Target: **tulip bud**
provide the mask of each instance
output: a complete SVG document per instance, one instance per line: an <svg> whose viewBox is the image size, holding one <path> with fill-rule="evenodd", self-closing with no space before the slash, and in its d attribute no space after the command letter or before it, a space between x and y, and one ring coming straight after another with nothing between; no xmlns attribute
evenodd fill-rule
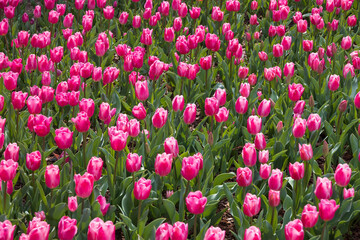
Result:
<svg viewBox="0 0 360 240"><path fill-rule="evenodd" d="M201 214L203 213L207 202L207 198L202 195L201 191L198 191L194 192L190 192L186 198L186 205L189 212L196 215Z"/></svg>
<svg viewBox="0 0 360 240"><path fill-rule="evenodd" d="M215 227L211 226L206 232L204 238L204 240L224 240L225 238L225 231L220 229L219 227Z"/></svg>
<svg viewBox="0 0 360 240"><path fill-rule="evenodd" d="M335 214L335 213L340 206L341 205L337 205L335 200L321 199L320 203L319 204L319 212L321 219L323 219L325 221L329 221L333 219Z"/></svg>
<svg viewBox="0 0 360 240"><path fill-rule="evenodd" d="M269 177L268 182L269 188L273 190L280 191L282 187L283 176L283 172L281 170L277 169L273 169L270 178Z"/></svg>
<svg viewBox="0 0 360 240"><path fill-rule="evenodd" d="M292 221L285 225L285 239L288 240L297 240L304 239L304 233L303 226L302 222L298 219L296 219Z"/></svg>
<svg viewBox="0 0 360 240"><path fill-rule="evenodd" d="M246 216L252 217L258 214L261 208L261 202L260 197L257 197L257 196L250 193L247 193L244 200L243 207L243 211Z"/></svg>
<svg viewBox="0 0 360 240"><path fill-rule="evenodd" d="M77 198L76 196L72 197L68 197L68 207L69 211L74 212L76 211L78 207Z"/></svg>
<svg viewBox="0 0 360 240"><path fill-rule="evenodd" d="M280 191L275 191L270 189L269 192L268 198L269 200L269 205L272 207L277 207L280 203Z"/></svg>
<svg viewBox="0 0 360 240"><path fill-rule="evenodd" d="M346 111L347 105L347 100L344 100L340 102L339 107L339 111L343 113L344 112Z"/></svg>
<svg viewBox="0 0 360 240"><path fill-rule="evenodd" d="M60 171L58 166L51 164L53 165L49 165L46 167L45 176L45 182L48 188L52 189L57 187L60 183Z"/></svg>
<svg viewBox="0 0 360 240"><path fill-rule="evenodd" d="M134 197L139 200L145 200L149 197L151 190L152 186L151 185L151 180L147 180L144 178L140 178L136 183L135 181L134 192Z"/></svg>

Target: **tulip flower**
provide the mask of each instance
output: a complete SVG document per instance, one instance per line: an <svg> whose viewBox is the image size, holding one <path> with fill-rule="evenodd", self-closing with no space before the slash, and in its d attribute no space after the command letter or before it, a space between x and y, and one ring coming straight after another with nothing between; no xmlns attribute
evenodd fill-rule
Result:
<svg viewBox="0 0 360 240"><path fill-rule="evenodd" d="M164 144L164 149L167 154L171 154L173 158L177 157L179 153L179 148L177 140L173 137L168 137L170 138L166 138Z"/></svg>
<svg viewBox="0 0 360 240"><path fill-rule="evenodd" d="M328 178L324 177L325 178L318 177L317 179L315 191L314 192L316 196L319 200L324 199L330 199L332 195L333 192L332 187L332 183Z"/></svg>
<svg viewBox="0 0 360 240"><path fill-rule="evenodd" d="M266 141L265 137L263 133L257 133L255 136L254 145L255 143L255 148L258 150L264 150L266 147Z"/></svg>
<svg viewBox="0 0 360 240"><path fill-rule="evenodd" d="M141 102L139 104L134 106L132 110L132 112L133 116L139 120L143 120L146 116L146 110Z"/></svg>
<svg viewBox="0 0 360 240"><path fill-rule="evenodd" d="M87 172L85 172L82 176L79 174L74 175L75 187L75 191L77 196L81 198L86 198L90 196L93 190L94 182L94 176L91 174Z"/></svg>
<svg viewBox="0 0 360 240"><path fill-rule="evenodd" d="M246 187L251 185L252 181L252 170L247 167L243 168L238 168L237 171L237 176L236 180L239 186L242 187Z"/></svg>
<svg viewBox="0 0 360 240"><path fill-rule="evenodd" d="M52 121L52 117L47 117L43 115L39 114L34 117L33 125L33 129L36 134L40 137L44 137L49 134L50 130L50 125Z"/></svg>
<svg viewBox="0 0 360 240"><path fill-rule="evenodd" d="M78 113L76 118L72 118L71 121L75 123L76 130L79 132L87 132L89 130L90 126L90 121L87 113L83 111Z"/></svg>
<svg viewBox="0 0 360 240"><path fill-rule="evenodd" d="M173 235L173 228L170 224L166 223L162 223L157 229L155 233L155 240L171 239L171 238Z"/></svg>
<svg viewBox="0 0 360 240"><path fill-rule="evenodd" d="M255 145L250 143L246 143L244 147L243 148L242 153L242 157L245 165L249 167L251 167L255 165L257 160L257 155L255 147Z"/></svg>
<svg viewBox="0 0 360 240"><path fill-rule="evenodd" d="M243 207L244 214L247 216L252 217L258 214L261 208L261 202L260 198L255 195L251 194L252 193L247 193L244 200Z"/></svg>
<svg viewBox="0 0 360 240"><path fill-rule="evenodd" d="M304 233L303 226L302 222L298 219L296 219L292 221L285 225L285 239L288 240L300 240L304 239Z"/></svg>
<svg viewBox="0 0 360 240"><path fill-rule="evenodd" d="M28 95L28 93L24 93L21 91L17 91L19 92L12 92L11 97L11 101L14 108L14 109L19 111L20 110L25 106L25 102Z"/></svg>
<svg viewBox="0 0 360 240"><path fill-rule="evenodd" d="M204 238L204 240L224 240L225 238L225 231L220 229L219 227L215 227L211 226L206 232Z"/></svg>
<svg viewBox="0 0 360 240"><path fill-rule="evenodd" d="M306 206L305 204L302 214L301 219L302 223L305 228L310 228L314 227L318 220L318 217L319 213L317 210L316 206L313 206L309 204L307 204Z"/></svg>
<svg viewBox="0 0 360 240"><path fill-rule="evenodd" d="M36 151L29 154L26 154L26 166L29 170L34 171L35 171L40 168L41 162L41 153L38 151Z"/></svg>
<svg viewBox="0 0 360 240"><path fill-rule="evenodd" d="M167 120L168 112L168 111L162 108L157 108L152 118L152 122L154 127L157 128L162 128L165 124Z"/></svg>
<svg viewBox="0 0 360 240"><path fill-rule="evenodd" d="M126 168L128 172L132 173L140 170L141 167L142 157L135 153L130 153L127 155L126 164Z"/></svg>
<svg viewBox="0 0 360 240"><path fill-rule="evenodd" d="M299 150L300 156L303 161L309 161L313 156L313 152L311 144L302 144L304 145L299 144Z"/></svg>
<svg viewBox="0 0 360 240"><path fill-rule="evenodd" d="M152 186L151 185L151 180L147 180L144 178L140 178L136 183L135 181L134 190L134 197L139 200L145 200L149 197Z"/></svg>
<svg viewBox="0 0 360 240"><path fill-rule="evenodd" d="M182 166L181 173L184 178L189 181L193 179L198 175L200 168L200 162L198 158L193 156L189 156L191 157L184 157L182 161Z"/></svg>
<svg viewBox="0 0 360 240"><path fill-rule="evenodd" d="M189 212L195 215L201 214L203 213L207 202L207 198L205 197L203 197L202 193L199 191L195 191L197 192L190 192L186 198L186 205Z"/></svg>
<svg viewBox="0 0 360 240"><path fill-rule="evenodd" d="M6 221L0 222L0 231L4 240L13 240L14 238L14 234L16 227L16 225L12 225L12 223L8 220L4 220Z"/></svg>
<svg viewBox="0 0 360 240"><path fill-rule="evenodd" d="M7 160L11 159L15 161L16 162L18 162L19 158L19 151L20 149L17 143L9 143L6 148L4 152L4 159ZM5 129L3 128L2 128L3 130Z"/></svg>
<svg viewBox="0 0 360 240"><path fill-rule="evenodd" d="M51 164L46 167L45 176L45 182L48 188L52 189L57 187L60 183L60 171L58 166L56 165Z"/></svg>
<svg viewBox="0 0 360 240"><path fill-rule="evenodd" d="M75 236L77 232L77 228L76 223L77 225L77 220L75 219L71 219L71 218L67 216L63 216L60 220L58 224L58 236L59 240L66 240L73 239Z"/></svg>
<svg viewBox="0 0 360 240"><path fill-rule="evenodd" d="M261 131L262 123L262 122L261 118L258 117L253 115L249 117L247 121L247 129L250 134L255 135Z"/></svg>
<svg viewBox="0 0 360 240"><path fill-rule="evenodd" d="M149 96L148 82L146 81L137 81L135 84L135 94L138 100L139 99L141 101L145 101Z"/></svg>
<svg viewBox="0 0 360 240"><path fill-rule="evenodd" d="M298 180L302 179L304 176L304 165L303 163L295 162L294 164L290 163L289 167L289 171L291 178L297 181Z"/></svg>
<svg viewBox="0 0 360 240"><path fill-rule="evenodd" d="M335 200L321 199L319 205L319 214L322 220L326 221L324 222L332 220L334 217L335 213L340 206L341 205L337 205Z"/></svg>
<svg viewBox="0 0 360 240"><path fill-rule="evenodd" d="M114 240L115 238L115 225L110 221L105 222L101 219L97 217L91 221L88 227L87 239L90 240L100 240L104 239Z"/></svg>
<svg viewBox="0 0 360 240"><path fill-rule="evenodd" d="M93 175L95 181L98 181L100 178L102 174L103 162L103 160L101 158L97 157L92 157L89 161L87 167L87 171L88 173Z"/></svg>
<svg viewBox="0 0 360 240"><path fill-rule="evenodd" d="M343 198L344 200L348 198L354 197L355 191L354 193L354 188L346 189L345 187L343 190Z"/></svg>
<svg viewBox="0 0 360 240"><path fill-rule="evenodd" d="M310 114L307 120L307 126L310 132L314 131L319 130L321 126L321 117L317 114Z"/></svg>
<svg viewBox="0 0 360 240"><path fill-rule="evenodd" d="M163 176L167 176L170 173L173 159L171 154L163 153L162 154L158 154L155 161L155 173L163 177Z"/></svg>
<svg viewBox="0 0 360 240"><path fill-rule="evenodd" d="M30 221L29 226L27 230L27 234L22 234L20 237L21 240L34 239L38 239L42 240L44 239L48 239L50 230L50 225L44 221L43 222L40 218L34 217L32 221Z"/></svg>
<svg viewBox="0 0 360 240"><path fill-rule="evenodd" d="M103 196L99 195L96 199L98 202L100 206L100 211L102 212L103 216L105 216L110 206L110 203L106 203L106 198Z"/></svg>
<svg viewBox="0 0 360 240"><path fill-rule="evenodd" d="M237 100L235 104L235 109L237 113L241 114L245 114L247 112L248 108L248 101L245 97L241 96L237 99Z"/></svg>
<svg viewBox="0 0 360 240"><path fill-rule="evenodd" d="M291 101L296 101L300 100L301 96L302 95L304 91L304 86L303 88L302 84L297 84L293 83L288 86L288 95Z"/></svg>
<svg viewBox="0 0 360 240"><path fill-rule="evenodd" d="M78 207L77 198L76 196L72 197L68 197L68 207L69 211L74 212L76 211Z"/></svg>
<svg viewBox="0 0 360 240"><path fill-rule="evenodd" d="M338 165L335 171L334 178L337 185L341 187L345 187L349 184L351 177L352 170L351 169L348 164L338 164Z"/></svg>
<svg viewBox="0 0 360 240"><path fill-rule="evenodd" d="M300 138L304 136L306 129L306 119L296 118L293 125L292 132L294 137L296 138Z"/></svg>
<svg viewBox="0 0 360 240"><path fill-rule="evenodd" d="M276 191L280 191L282 187L283 177L283 172L281 170L277 169L273 169L270 178L269 176L268 182L269 188Z"/></svg>

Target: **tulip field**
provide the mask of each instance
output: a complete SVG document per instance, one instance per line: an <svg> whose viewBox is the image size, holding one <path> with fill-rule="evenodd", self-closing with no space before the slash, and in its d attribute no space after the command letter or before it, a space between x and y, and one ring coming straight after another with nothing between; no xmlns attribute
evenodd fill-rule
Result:
<svg viewBox="0 0 360 240"><path fill-rule="evenodd" d="M360 2L355 0L107 0L0 0L0 240L119 240L273 240L360 240Z"/></svg>

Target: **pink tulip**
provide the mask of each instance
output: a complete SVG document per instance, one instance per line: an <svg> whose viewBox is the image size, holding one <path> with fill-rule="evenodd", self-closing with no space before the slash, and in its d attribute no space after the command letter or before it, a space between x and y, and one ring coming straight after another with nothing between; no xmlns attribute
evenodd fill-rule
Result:
<svg viewBox="0 0 360 240"><path fill-rule="evenodd" d="M96 199L98 202L100 206L100 211L102 212L103 216L105 216L110 206L110 203L106 203L106 198L103 196L99 195Z"/></svg>
<svg viewBox="0 0 360 240"><path fill-rule="evenodd" d="M162 108L157 108L152 118L152 122L154 127L157 128L162 128L165 124L167 120L168 112L168 111Z"/></svg>
<svg viewBox="0 0 360 240"><path fill-rule="evenodd" d="M263 151L259 151L259 162L265 164L263 163L267 163L269 159L269 150L261 150Z"/></svg>
<svg viewBox="0 0 360 240"><path fill-rule="evenodd" d="M294 83L288 86L288 95L290 99L291 100L296 102L296 101L300 100L301 97L304 91L304 86L303 88L302 84L296 84Z"/></svg>
<svg viewBox="0 0 360 240"><path fill-rule="evenodd" d="M35 171L40 168L41 162L41 153L38 151L36 151L29 154L26 154L26 166L29 170L34 171Z"/></svg>
<svg viewBox="0 0 360 240"><path fill-rule="evenodd" d="M186 198L186 205L189 212L196 215L201 214L203 213L207 202L207 198L202 195L201 191L198 191L194 192L190 192Z"/></svg>
<svg viewBox="0 0 360 240"><path fill-rule="evenodd" d="M310 132L314 131L319 130L321 126L321 117L317 114L310 114L307 120L307 126Z"/></svg>
<svg viewBox="0 0 360 240"><path fill-rule="evenodd" d="M217 89L216 90L214 94L214 97L218 100L219 104L219 106L221 106L225 105L226 101L226 90L224 89L219 88Z"/></svg>
<svg viewBox="0 0 360 240"><path fill-rule="evenodd" d="M304 165L303 163L295 162L294 164L290 163L289 167L289 171L291 178L297 181L298 180L302 179L304 176Z"/></svg>
<svg viewBox="0 0 360 240"><path fill-rule="evenodd" d="M266 117L270 114L271 108L271 104L270 100L268 100L264 99L264 101L263 99L259 105L257 112L260 117Z"/></svg>
<svg viewBox="0 0 360 240"><path fill-rule="evenodd" d="M139 171L141 167L142 157L135 153L130 153L127 155L126 166L127 171L131 173Z"/></svg>
<svg viewBox="0 0 360 240"><path fill-rule="evenodd" d="M181 95L176 95L173 100L172 103L173 111L177 112L178 111L182 111L184 107L184 97Z"/></svg>
<svg viewBox="0 0 360 240"><path fill-rule="evenodd" d="M135 181L134 192L134 197L139 200L145 200L149 197L152 186L151 185L151 180L147 180L144 178L140 178L136 183Z"/></svg>
<svg viewBox="0 0 360 240"><path fill-rule="evenodd" d="M287 77L288 76L292 77L294 74L294 63L290 62L291 63L285 63L284 68L284 75Z"/></svg>
<svg viewBox="0 0 360 240"><path fill-rule="evenodd" d="M246 193L243 205L243 211L246 216L252 217L258 214L261 208L261 201L259 197L250 193Z"/></svg>
<svg viewBox="0 0 360 240"><path fill-rule="evenodd" d="M173 235L173 228L170 224L166 223L162 223L157 229L155 233L155 240L166 240L171 239L171 238Z"/></svg>
<svg viewBox="0 0 360 240"><path fill-rule="evenodd" d="M354 197L355 192L354 189L355 188L350 188L348 189L344 188L343 191L343 199L345 199L349 198Z"/></svg>
<svg viewBox="0 0 360 240"><path fill-rule="evenodd" d="M52 121L52 117L46 117L43 115L39 114L35 116L33 122L33 129L36 134L40 137L44 137L49 134L50 130L50 126Z"/></svg>
<svg viewBox="0 0 360 240"><path fill-rule="evenodd" d="M83 111L78 113L76 118L72 118L71 120L74 124L75 123L76 130L79 132L87 132L89 129L91 124L88 116L86 112Z"/></svg>
<svg viewBox="0 0 360 240"><path fill-rule="evenodd" d="M237 100L235 104L235 109L237 113L241 114L245 114L247 112L248 108L248 101L245 97L241 96L237 99Z"/></svg>
<svg viewBox="0 0 360 240"><path fill-rule="evenodd" d="M132 112L133 116L139 120L143 120L146 116L146 111L142 103L140 102L139 104L134 106L132 110Z"/></svg>
<svg viewBox="0 0 360 240"><path fill-rule="evenodd" d="M29 226L27 230L27 234L22 234L20 237L20 239L25 240L30 239L28 240L36 239L43 240L48 239L50 230L50 225L40 219L41 218L34 217L32 221L30 221Z"/></svg>
<svg viewBox="0 0 360 240"><path fill-rule="evenodd" d="M311 160L313 156L313 152L311 144L299 144L299 150L300 156L303 161L307 161Z"/></svg>
<svg viewBox="0 0 360 240"><path fill-rule="evenodd" d="M198 158L196 157L191 156L189 157L184 157L182 161L182 166L181 173L184 178L189 181L196 177L197 176L200 169L200 162Z"/></svg>
<svg viewBox="0 0 360 240"><path fill-rule="evenodd" d="M70 240L74 238L78 230L76 224L77 224L77 220L75 219L71 219L71 218L67 216L63 216L60 220L58 224L58 236L59 240Z"/></svg>
<svg viewBox="0 0 360 240"><path fill-rule="evenodd" d="M30 96L27 100L27 104L28 110L30 114L40 114L42 109L42 104L41 99L37 96Z"/></svg>
<svg viewBox="0 0 360 240"><path fill-rule="evenodd" d="M103 162L103 160L101 158L97 157L92 157L89 161L87 167L87 171L88 173L93 175L95 181L98 181L100 178L102 174Z"/></svg>
<svg viewBox="0 0 360 240"><path fill-rule="evenodd" d="M71 132L68 128L62 127L60 128L55 130L55 137L54 139L57 145L60 149L67 149L71 147L73 142L73 132Z"/></svg>
<svg viewBox="0 0 360 240"><path fill-rule="evenodd" d="M296 219L292 221L285 225L285 239L288 240L303 240L304 238L304 233L303 226L302 222L298 219Z"/></svg>
<svg viewBox="0 0 360 240"><path fill-rule="evenodd" d="M257 160L257 155L255 147L255 145L250 143L246 143L244 147L243 148L242 153L242 157L245 165L249 167L251 167L255 165Z"/></svg>
<svg viewBox="0 0 360 240"><path fill-rule="evenodd" d="M76 211L78 207L77 198L76 196L72 197L68 197L68 207L69 211L74 212Z"/></svg>
<svg viewBox="0 0 360 240"><path fill-rule="evenodd" d="M124 149L126 147L128 135L129 135L128 132L124 132L123 130L117 130L116 127L112 127L111 129L110 127L108 131L110 143L112 149L116 151L120 151ZM128 124L126 123L125 123L126 125Z"/></svg>
<svg viewBox="0 0 360 240"><path fill-rule="evenodd" d="M239 186L242 187L246 187L251 185L252 181L252 170L247 167L243 168L241 168L241 167L237 169L237 176L236 180Z"/></svg>
<svg viewBox="0 0 360 240"><path fill-rule="evenodd" d="M24 93L21 91L17 91L19 92L12 92L11 97L11 102L15 110L20 110L25 106L25 102L28 95L28 93Z"/></svg>
<svg viewBox="0 0 360 240"><path fill-rule="evenodd" d="M273 169L271 175L268 180L268 184L270 189L277 191L280 191L282 187L283 177L283 172L281 170L277 169Z"/></svg>
<svg viewBox="0 0 360 240"><path fill-rule="evenodd" d="M270 189L269 192L268 198L269 200L269 205L272 207L277 207L280 203L280 191L275 191Z"/></svg>
<svg viewBox="0 0 360 240"><path fill-rule="evenodd" d="M13 240L14 238L14 234L16 227L16 225L12 225L12 223L8 220L4 220L6 221L0 222L0 231L4 240Z"/></svg>
<svg viewBox="0 0 360 240"><path fill-rule="evenodd" d="M163 153L162 154L158 154L155 161L155 173L163 177L163 176L167 176L170 173L173 159L171 154Z"/></svg>
<svg viewBox="0 0 360 240"><path fill-rule="evenodd" d="M352 170L351 169L348 164L338 164L338 165L335 171L334 178L337 185L341 187L345 187L349 184L351 177Z"/></svg>
<svg viewBox="0 0 360 240"><path fill-rule="evenodd" d="M135 84L135 94L137 98L141 101L145 101L149 96L148 82L146 81L137 81Z"/></svg>
<svg viewBox="0 0 360 240"><path fill-rule="evenodd" d="M185 240L187 239L188 235L188 224L186 224L182 222L175 222L172 228L172 239Z"/></svg>
<svg viewBox="0 0 360 240"><path fill-rule="evenodd" d="M81 198L86 198L90 196L93 190L94 182L94 177L92 174L85 172L82 176L79 174L74 175L75 187L75 191L77 196Z"/></svg>
<svg viewBox="0 0 360 240"><path fill-rule="evenodd" d="M321 199L321 200L319 204L319 212L321 219L325 221L329 221L333 219L335 214L335 213L340 206L341 205L337 205L335 200Z"/></svg>
<svg viewBox="0 0 360 240"><path fill-rule="evenodd" d="M319 200L324 199L330 199L332 195L333 191L332 190L332 183L328 178L324 177L325 178L318 177L317 179L315 191L314 192L316 196Z"/></svg>
<svg viewBox="0 0 360 240"><path fill-rule="evenodd" d="M306 119L296 118L294 122L292 132L294 137L296 138L300 138L304 136L306 129Z"/></svg>
<svg viewBox="0 0 360 240"><path fill-rule="evenodd" d="M58 166L56 165L51 164L46 167L45 176L45 182L48 188L52 189L57 187L60 183L60 171Z"/></svg>
<svg viewBox="0 0 360 240"><path fill-rule="evenodd" d="M219 227L215 227L211 226L206 232L204 238L204 240L224 240L225 238L225 231L220 229Z"/></svg>
<svg viewBox="0 0 360 240"><path fill-rule="evenodd" d="M297 26L297 30L299 33L303 33L306 32L307 28L307 21L302 19L300 19L299 21L298 19Z"/></svg>
<svg viewBox="0 0 360 240"><path fill-rule="evenodd" d="M266 147L266 141L265 137L263 133L257 133L255 137L254 144L255 144L255 148L258 150L264 150Z"/></svg>
<svg viewBox="0 0 360 240"><path fill-rule="evenodd" d="M88 227L87 239L90 240L115 240L115 225L110 221L105 222L101 219L97 217L91 221Z"/></svg>
<svg viewBox="0 0 360 240"><path fill-rule="evenodd" d="M261 131L262 123L262 119L257 116L251 115L247 120L247 129L250 134L255 135Z"/></svg>
<svg viewBox="0 0 360 240"><path fill-rule="evenodd" d="M305 228L310 228L314 227L318 220L318 217L319 213L317 210L316 206L313 206L309 204L305 205L302 213L301 220Z"/></svg>
<svg viewBox="0 0 360 240"><path fill-rule="evenodd" d="M218 51L220 47L221 42L220 41L219 37L215 34L207 33L206 35L205 44L208 49L214 52Z"/></svg>
<svg viewBox="0 0 360 240"><path fill-rule="evenodd" d="M9 143L6 148L4 152L4 159L7 160L11 159L17 162L19 159L19 151L20 149L17 143ZM4 132L4 128L2 128L3 130Z"/></svg>
<svg viewBox="0 0 360 240"><path fill-rule="evenodd" d="M167 154L171 154L173 158L177 157L179 153L179 148L177 140L173 137L168 137L170 138L166 138L164 144L164 149Z"/></svg>
<svg viewBox="0 0 360 240"><path fill-rule="evenodd" d="M344 48L342 49L347 50L351 48L352 44L352 40L350 36L345 36L347 37L343 37L341 44L341 48Z"/></svg>

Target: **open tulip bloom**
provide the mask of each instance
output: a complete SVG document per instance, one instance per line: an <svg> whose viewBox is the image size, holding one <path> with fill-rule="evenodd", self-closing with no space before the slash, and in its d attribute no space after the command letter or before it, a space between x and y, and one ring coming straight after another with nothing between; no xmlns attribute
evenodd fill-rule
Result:
<svg viewBox="0 0 360 240"><path fill-rule="evenodd" d="M253 240L263 239L286 240L351 238L350 234L359 228L360 152L360 102L359 2L352 0L277 0L261 1L220 0L216 1L148 0L121 1L117 0L44 0L38 1L0 0L0 147L3 153L0 163L0 240L88 239L93 240L137 239L174 240L198 239L213 240L233 239Z"/></svg>

